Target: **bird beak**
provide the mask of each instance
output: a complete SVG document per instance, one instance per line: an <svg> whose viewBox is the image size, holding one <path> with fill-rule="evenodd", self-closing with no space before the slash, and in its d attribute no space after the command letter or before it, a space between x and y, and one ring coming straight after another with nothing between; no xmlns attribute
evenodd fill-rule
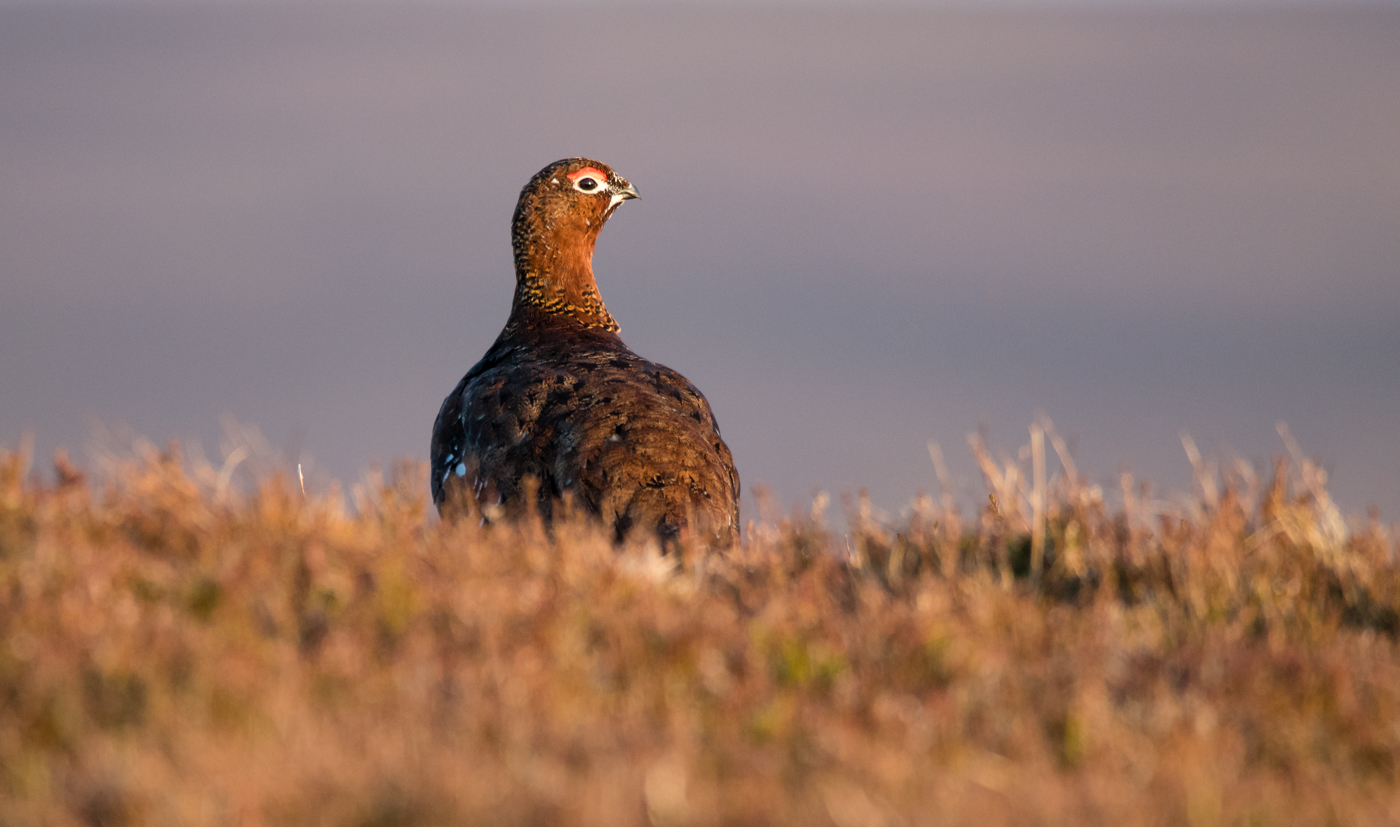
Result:
<svg viewBox="0 0 1400 827"><path fill-rule="evenodd" d="M634 199L640 198L639 194L633 186L629 183L624 181L625 186L615 191L612 196L609 206L615 207L624 201Z"/></svg>

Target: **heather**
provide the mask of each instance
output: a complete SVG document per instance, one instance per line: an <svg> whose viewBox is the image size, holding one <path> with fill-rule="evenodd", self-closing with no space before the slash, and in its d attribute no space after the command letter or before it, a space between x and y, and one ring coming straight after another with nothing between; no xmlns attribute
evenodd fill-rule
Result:
<svg viewBox="0 0 1400 827"><path fill-rule="evenodd" d="M1052 429L1038 425L1020 455L999 458L974 439L987 490L978 509L920 495L901 515L880 515L860 496L848 498L841 531L822 512L748 514L743 547L715 556L690 547L665 558L643 542L617 549L588 520L442 523L429 515L424 468L410 462L350 487L300 485L295 469L246 474L233 454L215 465L145 445L87 474L60 457L41 469L20 450L0 454L0 825L754 825L1067 824L1170 825L1375 824L1400 822L1400 561L1390 530L1374 518L1341 514L1327 496L1325 474L1294 448L1270 470L1206 461L1187 445L1198 476L1194 492L1160 499L1129 478L1107 494L1080 477Z"/></svg>

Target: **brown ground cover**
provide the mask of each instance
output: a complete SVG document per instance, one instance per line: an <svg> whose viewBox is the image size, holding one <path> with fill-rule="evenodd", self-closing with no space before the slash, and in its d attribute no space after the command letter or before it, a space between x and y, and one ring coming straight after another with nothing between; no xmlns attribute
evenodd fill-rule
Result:
<svg viewBox="0 0 1400 827"><path fill-rule="evenodd" d="M832 533L816 514L773 518L749 526L744 547L730 555L662 559L641 546L616 551L586 523L448 526L428 518L421 468L399 467L389 484L356 486L350 507L334 487L307 497L292 476L269 474L243 489L213 468L148 448L91 481L60 460L56 473L32 471L19 452L0 457L0 825L765 825L1062 824L1171 825L1372 824L1400 822L1400 564L1394 539L1375 519L1343 519L1327 498L1318 468L1296 460L1262 481L1245 468L1201 469L1197 494L1166 506L1125 483L1126 505L1111 508L1070 470L1045 478L1041 445L1021 464L981 457L994 500L974 516L921 497L902 519L876 520L858 500L849 504L849 534Z"/></svg>

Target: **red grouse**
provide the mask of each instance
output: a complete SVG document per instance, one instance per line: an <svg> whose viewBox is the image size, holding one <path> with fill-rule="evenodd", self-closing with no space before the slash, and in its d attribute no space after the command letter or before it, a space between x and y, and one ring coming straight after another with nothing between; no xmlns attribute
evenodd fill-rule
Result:
<svg viewBox="0 0 1400 827"><path fill-rule="evenodd" d="M573 157L550 164L533 177L521 192L512 223L516 286L509 320L494 344L445 399L434 425L431 449L431 492L440 512L450 513L453 503L470 498L482 504L501 503L508 515L519 515L527 506L527 480L536 480L537 507L548 520L556 502L566 491L612 529L618 542L634 531L653 533L667 545L686 532L710 544L730 544L737 534L740 484L733 462L705 396L679 373L639 357L623 343L597 289L591 262L601 227L623 201L639 197L631 184L600 162Z"/></svg>

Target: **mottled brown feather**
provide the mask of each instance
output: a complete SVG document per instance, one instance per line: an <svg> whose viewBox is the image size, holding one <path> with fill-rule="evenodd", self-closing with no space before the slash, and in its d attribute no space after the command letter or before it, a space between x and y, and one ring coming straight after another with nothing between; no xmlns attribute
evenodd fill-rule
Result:
<svg viewBox="0 0 1400 827"><path fill-rule="evenodd" d="M688 532L712 544L725 545L737 538L740 481L705 396L680 374L635 355L622 341L597 289L590 261L599 230L620 202L612 196L636 197L629 183L595 160L576 158L555 162L536 175L522 191L512 225L517 284L509 320L495 343L445 399L434 426L431 453L433 499L444 514L456 496L503 505L507 514L518 515L523 509L529 480L538 481L536 505L547 519L565 492L611 527L619 541L634 531L652 532L668 542ZM606 186L593 193L578 192L567 176L591 166L607 176Z"/></svg>

